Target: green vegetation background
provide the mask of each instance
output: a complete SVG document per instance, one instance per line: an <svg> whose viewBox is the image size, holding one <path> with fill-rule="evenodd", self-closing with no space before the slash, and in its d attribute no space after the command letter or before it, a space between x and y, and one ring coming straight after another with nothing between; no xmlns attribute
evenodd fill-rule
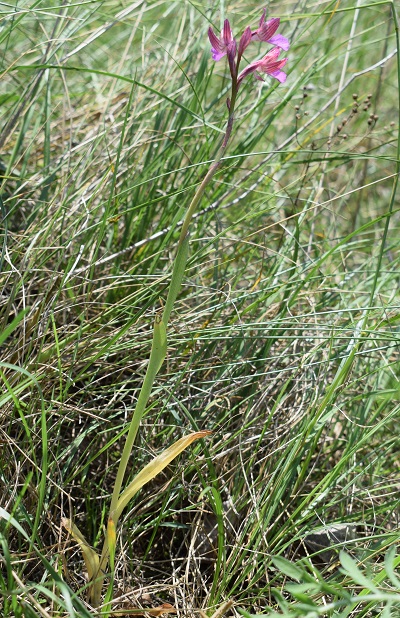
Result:
<svg viewBox="0 0 400 618"><path fill-rule="evenodd" d="M131 477L154 455L190 430L211 429L211 438L196 445L142 492L122 520L115 576L117 594L130 593L130 605L141 606L143 590L187 613L202 608L210 612L229 598L249 613L266 613L274 607L286 581L271 556L310 560L329 579L346 586L335 555L307 545L307 534L338 524L353 524L352 542L338 541L374 575L387 548L399 540L399 200L396 196L399 161L398 45L391 2L285 0L268 4L268 15L282 18L280 32L291 40L287 83L247 81L243 86L229 155L207 192L191 230L191 253L183 289L170 322L168 359L158 378L132 460ZM236 33L257 24L263 6L254 1L196 2L180 0L67 2L24 1L1 7L1 297L0 494L1 534L0 603L5 616L84 616L84 567L79 552L60 525L61 516L73 517L93 545L99 545L123 437L142 381L150 349L152 323L164 300L181 219L213 155L225 123L229 83L226 65L211 61L206 29L228 16ZM377 604L372 612L363 615L384 615L384 604ZM258 58L263 50L253 47L246 60ZM215 526L208 546L203 534Z"/></svg>

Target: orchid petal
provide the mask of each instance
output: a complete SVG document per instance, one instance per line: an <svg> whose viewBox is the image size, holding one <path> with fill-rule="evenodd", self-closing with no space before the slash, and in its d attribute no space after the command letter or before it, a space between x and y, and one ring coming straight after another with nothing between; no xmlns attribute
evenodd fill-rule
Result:
<svg viewBox="0 0 400 618"><path fill-rule="evenodd" d="M268 39L268 43L269 43L278 47L285 51L289 51L290 44L287 38L282 35L278 34L276 34Z"/></svg>
<svg viewBox="0 0 400 618"><path fill-rule="evenodd" d="M221 34L221 38L225 45L227 46L232 42L233 38L233 36L229 20L225 18L223 30Z"/></svg>
<svg viewBox="0 0 400 618"><path fill-rule="evenodd" d="M237 50L236 40L232 40L230 44L228 45L227 50L227 54L230 61L231 62L233 62L235 58Z"/></svg>
<svg viewBox="0 0 400 618"><path fill-rule="evenodd" d="M226 54L226 51L220 52L213 48L211 50L212 59L215 61L218 61L222 59Z"/></svg>
<svg viewBox="0 0 400 618"><path fill-rule="evenodd" d="M284 71L276 70L278 71L272 71L274 72L270 73L271 76L276 78L280 83L284 83L286 81L287 77L286 73L282 72Z"/></svg>
<svg viewBox="0 0 400 618"><path fill-rule="evenodd" d="M278 57L281 51L279 48L275 47L261 59L251 63L239 74L237 82L239 87L242 80L248 75L256 71L267 74L277 79L282 82L286 80L286 74L281 71L289 59L285 58L279 60ZM256 76L258 80L261 77Z"/></svg>
<svg viewBox="0 0 400 618"><path fill-rule="evenodd" d="M276 32L279 27L280 22L280 18L272 18L264 23L256 32L258 39L259 40L267 42Z"/></svg>
<svg viewBox="0 0 400 618"><path fill-rule="evenodd" d="M239 46L238 51L239 56L243 56L242 55L252 39L252 32L250 28L251 27L247 27L243 33L239 42Z"/></svg>
<svg viewBox="0 0 400 618"><path fill-rule="evenodd" d="M235 43L230 25L229 20L225 20L223 29L221 33L221 38L218 38L211 26L209 28L208 35L211 45L211 53L213 60L218 61L222 59L228 53L230 57L230 63L236 54L236 43Z"/></svg>
<svg viewBox="0 0 400 618"><path fill-rule="evenodd" d="M208 35L212 48L217 51L222 53L222 52L226 53L226 47L222 41L217 37L213 30L211 26L210 26L208 31Z"/></svg>
<svg viewBox="0 0 400 618"><path fill-rule="evenodd" d="M289 49L290 45L288 39L282 35L278 34L275 34L280 24L280 18L272 18L266 22L265 17L265 8L262 15L260 20L260 24L258 29L252 32L252 41L261 41L266 42L281 48L286 51Z"/></svg>
<svg viewBox="0 0 400 618"><path fill-rule="evenodd" d="M261 61L256 61L254 62L249 64L246 68L242 70L238 77L237 84L239 86L242 80L250 74L258 69L260 62Z"/></svg>

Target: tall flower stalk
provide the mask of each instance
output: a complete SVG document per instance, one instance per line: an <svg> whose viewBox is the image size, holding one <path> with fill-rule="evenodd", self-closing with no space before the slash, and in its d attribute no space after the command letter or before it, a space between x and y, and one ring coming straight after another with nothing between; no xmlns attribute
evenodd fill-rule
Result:
<svg viewBox="0 0 400 618"><path fill-rule="evenodd" d="M79 544L83 554L89 577L89 599L96 609L100 605L103 585L109 563L113 571L116 542L116 532L119 519L124 509L140 488L164 469L172 460L195 440L205 437L209 432L205 431L193 433L180 439L143 468L129 485L123 490L124 479L136 436L152 390L154 382L166 356L167 346L166 330L175 301L180 291L189 253L189 229L192 218L197 209L206 189L219 168L226 151L233 129L235 109L240 86L247 76L254 73L257 79L263 80L262 74L268 75L283 83L286 79L286 74L281 70L287 64L287 58L279 59L281 51L289 49L289 42L285 37L277 33L280 21L277 17L266 21L264 9L257 29L245 28L238 45L232 33L230 22L226 18L220 38L210 26L208 34L211 45L211 54L214 61L221 61L226 55L231 77L231 93L227 100L228 116L225 132L215 158L198 188L186 212L177 246L171 279L165 305L161 315L157 315L154 326L152 347L145 376L131 421L119 464L112 494L108 520L108 524L101 556L89 545L72 520L63 519L63 524ZM251 63L239 73L239 68L244 54L250 44L259 41L275 46L264 57ZM106 597L106 602L112 599L112 584Z"/></svg>

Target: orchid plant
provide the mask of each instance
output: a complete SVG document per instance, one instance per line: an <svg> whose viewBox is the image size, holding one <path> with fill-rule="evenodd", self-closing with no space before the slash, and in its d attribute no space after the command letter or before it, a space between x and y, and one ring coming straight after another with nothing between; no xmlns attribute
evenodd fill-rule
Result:
<svg viewBox="0 0 400 618"><path fill-rule="evenodd" d="M103 585L110 564L111 570L111 583L106 594L103 615L108 615L112 597L112 588L117 526L123 511L136 493L159 473L186 448L196 440L207 436L210 431L199 431L183 437L156 457L140 471L132 481L123 490L124 479L136 436L151 393L155 379L164 361L167 350L167 341L166 330L174 304L180 290L187 262L189 250L189 225L206 189L220 166L231 135L234 119L234 112L239 88L246 77L254 72L257 79L263 80L262 74L268 75L283 83L286 79L286 74L281 70L287 63L287 58L279 59L281 52L289 50L289 41L277 32L280 22L278 18L266 20L266 12L264 8L257 30L251 30L250 26L244 30L238 45L234 38L229 20L225 20L220 39L210 26L208 34L211 45L211 54L214 61L221 61L226 55L232 81L230 98L226 101L229 112L225 133L216 156L189 205L183 222L177 248L167 297L162 314L157 314L154 325L152 347L146 372L126 438L117 473L109 511L107 528L101 555L92 548L72 520L64 518L62 523L77 542L82 552L89 578L88 591L89 600L95 609L101 606ZM245 51L251 43L261 41L273 46L264 57L251 63L239 73L239 67Z"/></svg>

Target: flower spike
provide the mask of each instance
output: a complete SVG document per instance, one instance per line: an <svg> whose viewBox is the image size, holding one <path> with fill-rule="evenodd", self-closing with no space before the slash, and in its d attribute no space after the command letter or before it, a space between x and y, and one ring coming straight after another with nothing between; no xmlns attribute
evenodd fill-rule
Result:
<svg viewBox="0 0 400 618"><path fill-rule="evenodd" d="M253 73L258 80L264 81L261 74L266 74L276 79L281 83L285 82L287 77L282 68L286 65L288 58L279 58L281 51L289 49L289 42L284 36L276 34L280 24L280 18L272 18L266 21L266 10L264 9L260 19L258 28L252 32L251 27L246 27L237 45L233 35L229 20L225 19L223 28L220 37L216 35L212 27L209 27L208 34L211 45L211 53L214 61L218 61L227 56L232 82L231 95L227 100L230 127L233 122L235 105L240 85L244 78ZM259 41L266 42L274 46L263 58L253 61L243 70L239 74L239 68L244 52L252 41Z"/></svg>

